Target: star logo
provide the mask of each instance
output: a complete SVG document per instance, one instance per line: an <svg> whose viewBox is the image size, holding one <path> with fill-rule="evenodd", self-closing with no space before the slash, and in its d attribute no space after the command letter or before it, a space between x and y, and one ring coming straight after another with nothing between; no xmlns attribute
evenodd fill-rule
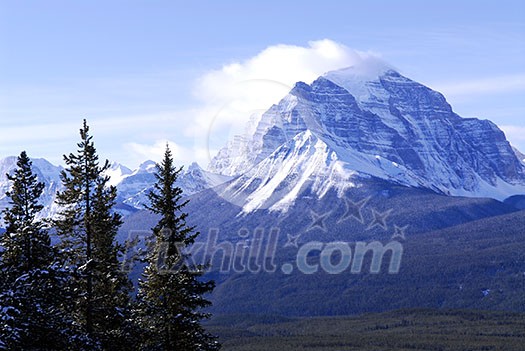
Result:
<svg viewBox="0 0 525 351"><path fill-rule="evenodd" d="M367 230L369 230L377 226L379 226L385 230L385 232L388 228L386 221L388 217L392 211L392 209L390 209L382 213L374 209L372 209L373 218L372 222L368 226Z"/></svg>
<svg viewBox="0 0 525 351"><path fill-rule="evenodd" d="M301 234L294 235L288 234L287 235L287 241L284 246L285 248L288 247L293 247L298 248L298 241L301 235Z"/></svg>
<svg viewBox="0 0 525 351"><path fill-rule="evenodd" d="M355 219L362 224L364 224L364 218L363 220L362 210L365 205L369 201L370 197L366 197L368 198L363 199L356 203L346 198L345 199L346 211L338 221L337 223L340 223L350 218L354 218Z"/></svg>
<svg viewBox="0 0 525 351"><path fill-rule="evenodd" d="M396 225L394 225L394 231L395 231L391 238L393 240L395 239L406 240L405 232L409 226L410 225L403 226L405 227L400 227Z"/></svg>
<svg viewBox="0 0 525 351"><path fill-rule="evenodd" d="M310 215L312 219L312 221L307 230L308 231L313 230L317 228L321 229L324 233L328 231L325 225L325 221L328 216L330 215L331 211L325 213L320 215L315 212L311 210L310 211Z"/></svg>

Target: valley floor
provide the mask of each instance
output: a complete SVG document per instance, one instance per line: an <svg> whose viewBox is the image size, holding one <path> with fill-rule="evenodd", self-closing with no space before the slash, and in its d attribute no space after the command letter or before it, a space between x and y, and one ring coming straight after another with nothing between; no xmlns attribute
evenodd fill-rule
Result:
<svg viewBox="0 0 525 351"><path fill-rule="evenodd" d="M272 316L216 316L206 328L219 336L224 350L230 351L307 350L315 351L342 350L392 350L396 351L407 350L504 350L508 351L525 349L525 314L463 310L402 310L378 314L370 314L354 317L337 317L291 318Z"/></svg>

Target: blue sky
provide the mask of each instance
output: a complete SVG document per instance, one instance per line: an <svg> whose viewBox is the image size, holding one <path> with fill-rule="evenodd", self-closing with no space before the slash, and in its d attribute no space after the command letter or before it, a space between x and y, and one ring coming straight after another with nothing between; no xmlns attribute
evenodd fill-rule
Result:
<svg viewBox="0 0 525 351"><path fill-rule="evenodd" d="M240 130L251 113L259 112L283 96L295 80L309 80L327 70L350 64L355 51L378 55L409 77L444 93L456 112L465 117L478 117L492 120L504 130L513 144L525 151L525 3L521 1L323 1L146 1L0 1L0 157L17 154L25 148L32 157L43 157L60 164L62 154L73 152L82 118L87 118L92 127L98 149L102 156L135 167L143 160L158 158L166 141L170 141L181 164L196 160L205 167L207 160L226 139Z"/></svg>

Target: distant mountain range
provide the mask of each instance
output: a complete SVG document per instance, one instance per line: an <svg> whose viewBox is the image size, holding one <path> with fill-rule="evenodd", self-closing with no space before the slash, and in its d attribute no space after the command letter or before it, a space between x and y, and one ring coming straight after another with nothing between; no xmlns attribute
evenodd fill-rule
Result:
<svg viewBox="0 0 525 351"><path fill-rule="evenodd" d="M202 233L198 242L201 248L213 248L211 276L217 280L218 286L212 297L216 313L253 313L266 312L291 315L348 314L408 307L441 307L525 310L524 211L525 205L525 156L510 145L502 131L491 121L458 116L440 93L407 78L377 59L369 59L358 65L324 74L311 84L298 82L288 95L262 115L244 135L237 136L218 152L206 170L194 163L184 170L177 182L190 199L188 221ZM305 274L299 270L299 252L312 242L321 249L332 243L348 243L350 252L357 253L359 243L387 245L402 250L401 268L397 274L386 274L387 262L382 267L381 273L353 272ZM119 238L152 228L156 218L142 210L154 180L154 161L147 161L133 171L115 162L107 172L118 191L118 210L127 215ZM46 207L45 216L55 213L54 195L60 187L59 174L61 169L42 159L33 159L35 170L46 186L43 202ZM274 272L253 272L258 265L248 262L261 241L275 249L271 262ZM13 171L16 159L9 157L0 160L0 208L6 205L5 192L8 188L4 173ZM328 265L318 248L305 260L307 265ZM229 271L220 270L226 256L231 257ZM362 263L368 268L373 258L364 254ZM396 254L392 249L385 262Z"/></svg>
<svg viewBox="0 0 525 351"><path fill-rule="evenodd" d="M112 177L112 181L118 190L118 200L137 209L141 209L148 203L147 194L156 180L154 176L156 162L152 161L146 161L140 165L138 169L132 171L125 167L119 164L113 164L107 173ZM206 189L214 187L231 179L231 177L214 174L204 170L196 163L192 163L190 166L183 170L176 183L183 189L184 196L189 196Z"/></svg>
<svg viewBox="0 0 525 351"><path fill-rule="evenodd" d="M110 178L109 184L118 187L117 209L126 216L142 208L148 203L147 194L151 189L155 181L154 173L155 161L146 161L133 171L117 162L113 163L106 173ZM45 208L41 214L42 218L53 216L59 208L55 205L56 192L62 189L60 174L64 167L53 165L45 159L32 159L34 172L38 175L39 180L46 184L41 201ZM178 184L183 190L184 196L189 196L205 189L210 188L228 181L231 177L214 174L203 170L198 164L194 163L182 172L178 180ZM17 156L10 156L0 160L0 210L8 205L8 200L4 193L11 187L5 174L12 174L16 168Z"/></svg>

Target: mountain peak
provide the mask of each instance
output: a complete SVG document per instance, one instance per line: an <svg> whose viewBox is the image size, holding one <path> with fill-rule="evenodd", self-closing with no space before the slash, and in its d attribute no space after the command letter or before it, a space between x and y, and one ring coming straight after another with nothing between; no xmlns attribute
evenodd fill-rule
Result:
<svg viewBox="0 0 525 351"><path fill-rule="evenodd" d="M135 175L137 173L151 173L155 172L156 162L151 160L147 160L140 164L138 169L134 171Z"/></svg>
<svg viewBox="0 0 525 351"><path fill-rule="evenodd" d="M291 149L282 145L299 145L290 142L306 131L327 149L326 153L340 161L339 165L353 174L376 177L406 186L427 188L440 193L457 196L488 197L502 200L511 195L525 192L525 168L498 127L490 121L473 118L462 118L455 113L442 94L403 76L381 60L371 58L351 67L327 73L310 84L298 82L289 94L263 114L254 132L235 139L219 152L209 167L215 172L231 176L243 176L235 183L242 189L259 189L256 194L246 194L246 205L256 195L258 206L244 206L244 211L258 208L269 199L275 199L275 195L266 185L263 192L258 186L246 187L240 184L247 175L251 184L274 184L276 189L289 189L290 180L299 176L291 171L281 185L263 175L269 170L282 168L280 152L289 153ZM310 173L312 179L301 184L326 183L333 187L333 181L326 177L321 164L309 164L319 171ZM299 164L310 148L293 148L295 161L286 158L288 164ZM280 194L290 200L286 204L292 204L295 194L284 194ZM255 175L249 173L263 166L265 170ZM279 206L279 210L286 210L286 206Z"/></svg>
<svg viewBox="0 0 525 351"><path fill-rule="evenodd" d="M379 77L388 73L397 73L393 66L390 65L381 59L373 56L370 56L351 66L327 72L322 76L333 81L348 81L357 82L377 80Z"/></svg>
<svg viewBox="0 0 525 351"><path fill-rule="evenodd" d="M113 162L110 166L109 169L106 170L105 174L110 177L108 184L114 186L118 184L125 178L133 173L132 170L125 166L117 162Z"/></svg>
<svg viewBox="0 0 525 351"><path fill-rule="evenodd" d="M115 161L116 162L111 163L109 170L116 171L118 170L122 172L122 174L131 174L132 172L132 170L125 166Z"/></svg>
<svg viewBox="0 0 525 351"><path fill-rule="evenodd" d="M17 157L15 156L10 156L0 159L0 169L4 170L9 169L15 165L16 165L17 159ZM2 175L3 177L3 174Z"/></svg>
<svg viewBox="0 0 525 351"><path fill-rule="evenodd" d="M188 172L197 171L201 171L203 170L197 162L193 162L188 166L187 171Z"/></svg>

